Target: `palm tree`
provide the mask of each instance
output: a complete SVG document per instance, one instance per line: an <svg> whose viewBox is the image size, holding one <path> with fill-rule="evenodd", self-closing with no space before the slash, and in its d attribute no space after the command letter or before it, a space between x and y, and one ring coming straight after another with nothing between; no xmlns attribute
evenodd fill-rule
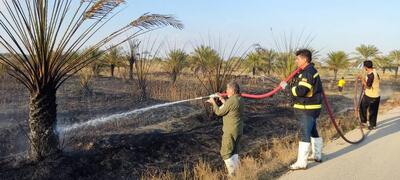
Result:
<svg viewBox="0 0 400 180"><path fill-rule="evenodd" d="M196 77L205 89L210 93L218 92L222 92L224 87L231 78L233 73L239 69L244 59L243 54L239 57L234 57L232 53L225 61L220 54L214 49L209 46L201 45L195 48L190 58L190 64L194 72ZM237 52L235 45L230 52Z"/></svg>
<svg viewBox="0 0 400 180"><path fill-rule="evenodd" d="M265 69L268 75L270 75L273 70L274 64L276 61L277 56L278 54L272 49L266 50L266 49L260 52L261 54L262 52L262 57L264 58L266 63L265 65Z"/></svg>
<svg viewBox="0 0 400 180"><path fill-rule="evenodd" d="M383 70L383 74L385 73L386 69L387 69L391 70L393 66L393 60L387 56L377 56L373 58L373 60L374 66L379 68Z"/></svg>
<svg viewBox="0 0 400 180"><path fill-rule="evenodd" d="M140 44L140 41L133 39L134 40L129 40L129 49L128 53L129 69L129 79L132 80L133 78L133 71L134 63L136 62L138 54L138 48Z"/></svg>
<svg viewBox="0 0 400 180"><path fill-rule="evenodd" d="M284 32L279 38L273 37L277 54L275 63L274 64L274 71L279 78L284 78L291 74L296 68L295 59L296 58L295 54L298 49L304 49L302 48L309 49L312 53L312 58L318 59L318 51L312 48L311 44L315 37L311 34L304 34L304 30L299 34L297 36L292 32L288 34ZM272 33L272 28L271 31Z"/></svg>
<svg viewBox="0 0 400 180"><path fill-rule="evenodd" d="M395 68L395 79L397 79L398 75L399 68L400 64L400 50L394 50L389 53L389 57L393 60L393 64Z"/></svg>
<svg viewBox="0 0 400 180"><path fill-rule="evenodd" d="M337 78L337 74L340 69L344 69L348 67L349 63L348 55L343 51L335 51L337 52L332 52L328 53L328 60L325 62L329 65L327 66L334 71L334 80L335 82Z"/></svg>
<svg viewBox="0 0 400 180"><path fill-rule="evenodd" d="M288 51L286 52L282 52L278 53L277 57L276 62L274 65L274 71L280 78L284 78L286 77L292 72L296 69L295 59L296 57L294 52L292 51Z"/></svg>
<svg viewBox="0 0 400 180"><path fill-rule="evenodd" d="M121 49L119 47L115 47L111 49L110 49L108 53L105 54L103 58L104 58L105 62L104 60L106 66L110 67L110 76L113 77L114 77L114 73L115 67L118 67L122 65L123 63L123 59L124 59L121 53Z"/></svg>
<svg viewBox="0 0 400 180"><path fill-rule="evenodd" d="M47 0L37 0L33 1L22 0L2 1L1 7L7 7L0 14L0 31L5 33L0 33L0 47L4 48L11 57L0 56L0 63L7 66L7 73L14 77L30 91L29 116L29 139L30 143L29 158L33 161L38 161L53 154L60 153L58 139L55 129L57 112L56 95L58 89L66 80L98 58L89 55L95 50L104 47L114 39L118 39L114 47L118 45L147 32L157 29L163 26L172 26L180 29L184 26L172 16L146 13L137 19L109 34L102 33L101 29L115 17L112 13L126 1L122 0L82 0L77 2L77 6L73 6L74 0L51 1ZM74 56L79 49L83 49L96 34L102 38L96 42L88 49L78 55ZM107 51L113 47L103 49Z"/></svg>
<svg viewBox="0 0 400 180"><path fill-rule="evenodd" d="M265 68L266 64L265 60L262 56L262 54L256 51L254 52L250 52L247 56L244 62L244 65L252 72L252 76L254 76L256 75L256 71L261 71Z"/></svg>
<svg viewBox="0 0 400 180"><path fill-rule="evenodd" d="M356 64L360 64L362 61L367 60L372 60L369 58L372 58L379 54L380 53L377 47L373 45L365 45L363 44L358 47L356 47L357 54L360 56L355 59L357 59Z"/></svg>
<svg viewBox="0 0 400 180"><path fill-rule="evenodd" d="M172 83L175 84L177 78L183 69L187 66L188 62L187 63L188 55L181 49L173 49L175 50L170 50L167 56L166 62L165 60L163 63L163 68L170 74L171 80Z"/></svg>

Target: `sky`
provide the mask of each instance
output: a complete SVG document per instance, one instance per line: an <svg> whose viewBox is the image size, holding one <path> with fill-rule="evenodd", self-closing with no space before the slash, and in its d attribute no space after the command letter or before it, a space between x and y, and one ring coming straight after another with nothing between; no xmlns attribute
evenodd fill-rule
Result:
<svg viewBox="0 0 400 180"><path fill-rule="evenodd" d="M171 28L165 28L151 33L175 46L189 48L194 44L209 40L217 41L221 39L225 44L232 44L237 40L244 46L249 46L257 43L266 48L277 48L274 41L282 42L279 38L284 37L289 38L291 33L294 39L300 39L305 42L308 35L313 38L311 45L314 49L320 50L322 56L331 51L342 50L349 53L355 52L355 48L361 44L372 44L376 46L384 53L400 48L400 1L392 0L379 1L375 0L332 0L328 1L320 0L198 0L127 0L120 13L105 29L110 31L114 28L122 26L134 19L147 12L162 14L172 14L182 21L185 27L182 31ZM0 5L0 10L5 8Z"/></svg>
<svg viewBox="0 0 400 180"><path fill-rule="evenodd" d="M244 43L258 43L267 48L276 48L273 42L283 36L289 37L289 33L298 39L303 31L304 42L306 34L315 37L310 45L324 53L340 50L348 52L354 52L356 47L362 44L372 44L378 47L384 54L394 49L400 49L400 1L392 0L379 1L375 0L301 0L200 0L132 0L127 2L127 6L123 13L125 18L131 15L139 15L145 12L165 14L173 14L184 23L185 27L182 31L171 29L160 31L160 35L165 35L174 41L181 42L195 41L210 36L211 38L236 39Z"/></svg>

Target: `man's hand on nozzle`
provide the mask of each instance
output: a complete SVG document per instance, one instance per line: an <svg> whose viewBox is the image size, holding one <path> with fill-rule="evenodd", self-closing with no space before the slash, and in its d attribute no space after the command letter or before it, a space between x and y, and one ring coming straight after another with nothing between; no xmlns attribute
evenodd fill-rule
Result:
<svg viewBox="0 0 400 180"><path fill-rule="evenodd" d="M219 98L220 96L220 94L219 93L216 93L212 94L208 97L213 98Z"/></svg>
<svg viewBox="0 0 400 180"><path fill-rule="evenodd" d="M213 104L215 104L216 103L214 99L215 98L210 97L206 102Z"/></svg>
<svg viewBox="0 0 400 180"><path fill-rule="evenodd" d="M280 86L282 89L286 89L287 85L288 85L287 82L283 81L280 82Z"/></svg>

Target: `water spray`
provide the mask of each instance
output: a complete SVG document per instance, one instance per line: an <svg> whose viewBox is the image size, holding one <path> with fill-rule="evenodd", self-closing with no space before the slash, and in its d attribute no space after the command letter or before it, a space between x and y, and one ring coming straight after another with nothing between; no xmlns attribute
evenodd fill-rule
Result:
<svg viewBox="0 0 400 180"><path fill-rule="evenodd" d="M216 98L220 97L217 93L206 96L190 99L177 101L160 104L158 104L143 108L133 110L128 112L115 114L98 118L92 119L85 122L77 123L71 125L65 126L57 126L57 132L61 133L65 133L78 129L85 127L95 126L126 117L130 116L131 115L145 112L154 109L173 105L177 104L191 101L200 100L211 98Z"/></svg>

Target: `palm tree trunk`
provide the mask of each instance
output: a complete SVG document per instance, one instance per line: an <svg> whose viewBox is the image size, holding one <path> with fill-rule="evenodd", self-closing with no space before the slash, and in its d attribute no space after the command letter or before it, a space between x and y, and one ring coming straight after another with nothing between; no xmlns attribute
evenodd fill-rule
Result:
<svg viewBox="0 0 400 180"><path fill-rule="evenodd" d="M256 72L256 68L254 67L252 68L252 72L253 78L255 76Z"/></svg>
<svg viewBox="0 0 400 180"><path fill-rule="evenodd" d="M133 80L133 65L134 65L133 61L130 61L129 64L129 79L132 80Z"/></svg>
<svg viewBox="0 0 400 180"><path fill-rule="evenodd" d="M336 82L338 70L334 70L334 82Z"/></svg>
<svg viewBox="0 0 400 180"><path fill-rule="evenodd" d="M112 77L114 77L114 71L115 65L112 64L110 67L111 78Z"/></svg>
<svg viewBox="0 0 400 180"><path fill-rule="evenodd" d="M99 68L94 62L91 68L92 68L93 75L96 77L99 75L98 67Z"/></svg>
<svg viewBox="0 0 400 180"><path fill-rule="evenodd" d="M177 77L177 73L173 72L171 75L171 83L174 84L175 84Z"/></svg>
<svg viewBox="0 0 400 180"><path fill-rule="evenodd" d="M140 99L138 100L142 101L142 102L147 100L147 90L145 89L147 89L146 85L141 85L140 88Z"/></svg>
<svg viewBox="0 0 400 180"><path fill-rule="evenodd" d="M395 76L396 81L398 76L399 67L396 67Z"/></svg>
<svg viewBox="0 0 400 180"><path fill-rule="evenodd" d="M30 142L29 159L35 162L39 161L48 156L59 153L60 151L58 148L58 138L54 130L56 122L57 111L56 96L56 92L55 88L52 87L48 88L44 88L30 94L30 98L29 115L29 126L30 130L29 137Z"/></svg>

